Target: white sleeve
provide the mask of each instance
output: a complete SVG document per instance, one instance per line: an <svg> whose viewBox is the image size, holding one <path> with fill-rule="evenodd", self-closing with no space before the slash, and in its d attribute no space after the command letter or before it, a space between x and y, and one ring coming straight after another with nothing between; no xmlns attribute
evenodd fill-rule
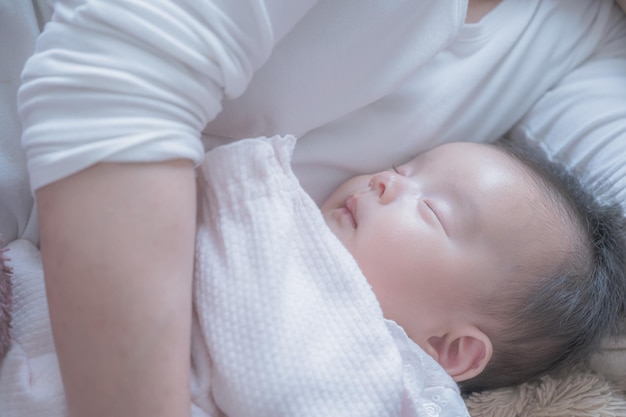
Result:
<svg viewBox="0 0 626 417"><path fill-rule="evenodd" d="M235 97L244 91L254 73L268 58L275 44L314 4L316 0L136 0L132 2L121 0L63 0L56 3L53 17L38 40L36 52L26 64L19 94L19 109L23 124L23 145L26 151L32 189L36 189L99 162L141 162L183 158L199 162L204 154L199 133L220 111L223 97Z"/></svg>
<svg viewBox="0 0 626 417"><path fill-rule="evenodd" d="M618 202L626 211L626 17L615 4L608 25L603 33L589 33L588 36L598 37L598 46L593 54L581 65L572 71L535 103L528 113L512 131L513 137L526 139L536 143L544 149L550 157L561 161L581 174L585 183L591 187L602 202Z"/></svg>

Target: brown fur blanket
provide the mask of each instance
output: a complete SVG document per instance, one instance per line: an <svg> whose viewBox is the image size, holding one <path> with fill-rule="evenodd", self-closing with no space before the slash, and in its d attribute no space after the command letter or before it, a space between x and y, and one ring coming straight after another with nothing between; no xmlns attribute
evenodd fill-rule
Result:
<svg viewBox="0 0 626 417"><path fill-rule="evenodd" d="M617 381L612 381L603 375L594 372L587 366L582 365L572 369L541 377L536 381L509 388L493 390L470 395L465 401L472 417L622 417L626 416L626 392Z"/></svg>

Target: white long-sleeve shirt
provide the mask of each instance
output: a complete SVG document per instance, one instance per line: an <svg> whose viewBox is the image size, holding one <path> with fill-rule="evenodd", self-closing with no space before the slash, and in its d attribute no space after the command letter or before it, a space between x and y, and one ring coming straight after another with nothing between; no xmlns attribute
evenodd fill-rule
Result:
<svg viewBox="0 0 626 417"><path fill-rule="evenodd" d="M83 0L56 1L57 13L39 41L35 55L27 64L20 96L20 110L24 123L24 142L34 189L100 161L149 161L183 157L199 161L205 150L223 142L253 136L291 133L301 138L294 159L295 171L318 203L335 185L354 173L385 168L439 143L462 140L493 141L513 128L516 135L536 141L552 155L589 171L588 178L615 183L607 195L625 201L626 99L626 18L612 0L503 1L477 24L464 24L466 1L403 0L291 1L252 0L233 2L229 0L92 1L79 7Z"/></svg>
<svg viewBox="0 0 626 417"><path fill-rule="evenodd" d="M204 151L199 135L221 111L224 100L242 95L248 88L252 78L271 61L282 70L270 76L269 85L282 78L283 86L274 90L306 101L308 93L321 88L336 90L332 101L323 103L315 112L303 113L294 108L290 113L298 119L279 127L300 135L311 128L368 104L393 90L417 66L430 58L448 42L464 19L462 0L443 3L432 0L381 2L377 0L336 2L307 0L287 1L253 0L233 2L229 0L139 0L132 2L120 0L94 1L58 1L54 17L38 41L36 54L27 63L20 95L20 107L24 125L23 143L26 149L33 188L38 188L100 161L150 161L174 158L190 158L199 163ZM279 46L294 43L309 61L297 60L307 69L282 66ZM246 118L259 119L245 109L237 118L238 124L249 124ZM303 89L301 93L292 89L289 73ZM263 98L257 96L257 109L267 109ZM413 59L403 59L409 47L414 47ZM355 85L339 87L351 79ZM348 61L338 62L357 52Z"/></svg>

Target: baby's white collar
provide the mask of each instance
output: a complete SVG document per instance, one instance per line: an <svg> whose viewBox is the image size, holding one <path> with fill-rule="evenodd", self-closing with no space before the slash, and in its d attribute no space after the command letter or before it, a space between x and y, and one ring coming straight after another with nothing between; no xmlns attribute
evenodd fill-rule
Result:
<svg viewBox="0 0 626 417"><path fill-rule="evenodd" d="M401 417L435 416L444 417L444 416L457 417L469 415L456 383L437 362L407 335L403 328L393 321L385 319L386 326L400 354L403 365L403 383L404 387Z"/></svg>

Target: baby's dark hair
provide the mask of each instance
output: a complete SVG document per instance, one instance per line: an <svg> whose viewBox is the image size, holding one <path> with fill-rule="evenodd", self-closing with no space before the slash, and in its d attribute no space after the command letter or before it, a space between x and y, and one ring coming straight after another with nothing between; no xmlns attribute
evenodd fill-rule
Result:
<svg viewBox="0 0 626 417"><path fill-rule="evenodd" d="M503 139L496 146L519 161L534 180L536 186L547 196L548 212L560 216L558 220L567 227L568 233L555 237L570 240L561 242L566 251L542 252L542 267L517 265L510 284L498 299L482 300L484 311L499 322L497 328L483 329L493 341L493 356L484 371L476 377L460 384L462 392L466 393L527 382L547 372L567 367L588 359L603 338L618 332L620 323L623 319L626 294L626 251L624 217L622 210L617 204L600 204L575 176L560 164L550 160L539 150ZM549 227L538 232L536 243L531 250L542 250L542 235L564 229Z"/></svg>

